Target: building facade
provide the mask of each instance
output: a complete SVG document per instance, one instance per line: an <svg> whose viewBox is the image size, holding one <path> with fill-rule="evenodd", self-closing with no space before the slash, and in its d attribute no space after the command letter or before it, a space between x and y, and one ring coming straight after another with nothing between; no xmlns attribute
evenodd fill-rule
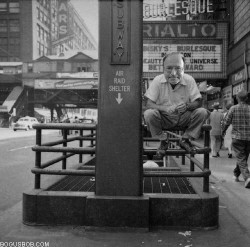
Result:
<svg viewBox="0 0 250 247"><path fill-rule="evenodd" d="M250 73L250 2L247 0L230 0L231 11L230 12L230 23L228 59L228 76L227 91L231 91L234 103L236 103L236 94L243 88L249 91L250 87L250 81L249 77Z"/></svg>
<svg viewBox="0 0 250 247"><path fill-rule="evenodd" d="M37 59L41 57L50 56L59 57L71 51L75 53L80 52L93 52L97 54L97 43L84 21L73 7L72 0L1 0L0 3L0 96L0 120L2 115L5 114L4 120L6 123L6 116L13 114L14 104L11 109L3 105L9 102L8 96L24 97L28 100L19 100L23 105L18 104L20 109L14 113L18 115L28 114L32 116L33 108L29 102L34 102L34 85L27 85L26 81L37 79L40 73L48 76L54 67L47 69L46 64L52 64L53 59L49 59L41 65L45 67L38 71L37 66ZM92 63L83 59L73 62L74 68L64 66L63 59L57 59L56 66L57 72L66 72L70 71L72 73L84 71L96 70L96 65L92 68ZM22 87L23 92L18 94L13 92L18 91L16 87ZM24 67L24 73L16 70L18 66ZM96 60L96 55L88 57L89 59ZM33 79L29 78L31 74L35 75ZM68 64L72 64L66 58ZM36 64L34 68L34 61L36 61ZM48 70L44 73L44 68ZM35 67L37 71L33 71Z"/></svg>
<svg viewBox="0 0 250 247"><path fill-rule="evenodd" d="M82 19L76 11L70 1L71 0L1 0L0 5L0 61L13 62L13 61L26 62L34 60L43 55L55 55L61 52L72 50L97 50L97 44L91 33Z"/></svg>

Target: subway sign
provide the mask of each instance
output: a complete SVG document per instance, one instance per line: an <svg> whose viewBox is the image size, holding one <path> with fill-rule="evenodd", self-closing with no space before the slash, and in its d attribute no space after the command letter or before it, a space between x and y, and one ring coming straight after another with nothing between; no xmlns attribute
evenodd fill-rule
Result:
<svg viewBox="0 0 250 247"><path fill-rule="evenodd" d="M222 72L222 55L221 57L222 49L222 44L207 43L201 44L195 44L195 40L192 44L188 43L180 44L153 44L143 43L143 72L163 72L162 58L166 55L173 52L179 52L183 54L185 58L186 63L185 64L185 72Z"/></svg>

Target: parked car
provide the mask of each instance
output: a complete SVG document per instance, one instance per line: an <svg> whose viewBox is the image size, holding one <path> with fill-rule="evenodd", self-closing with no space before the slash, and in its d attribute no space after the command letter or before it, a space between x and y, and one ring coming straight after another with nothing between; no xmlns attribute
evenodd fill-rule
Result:
<svg viewBox="0 0 250 247"><path fill-rule="evenodd" d="M19 130L27 130L25 131L32 129L34 124L35 124L39 123L37 119L33 117L25 116L27 117L23 117L19 119L15 124L14 122L13 129L14 131Z"/></svg>
<svg viewBox="0 0 250 247"><path fill-rule="evenodd" d="M94 120L92 119L81 119L80 117L79 122L82 123L94 123Z"/></svg>

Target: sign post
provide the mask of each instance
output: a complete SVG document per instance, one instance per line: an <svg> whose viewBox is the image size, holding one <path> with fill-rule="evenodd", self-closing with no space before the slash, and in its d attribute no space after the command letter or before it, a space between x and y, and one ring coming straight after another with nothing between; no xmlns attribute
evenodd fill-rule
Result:
<svg viewBox="0 0 250 247"><path fill-rule="evenodd" d="M125 0L107 0L105 1L99 1L99 31L99 53L100 69L98 111L97 146L96 159L96 195L101 196L142 196L142 153L141 122L142 118L141 109L142 51L142 1L138 0L133 1Z"/></svg>

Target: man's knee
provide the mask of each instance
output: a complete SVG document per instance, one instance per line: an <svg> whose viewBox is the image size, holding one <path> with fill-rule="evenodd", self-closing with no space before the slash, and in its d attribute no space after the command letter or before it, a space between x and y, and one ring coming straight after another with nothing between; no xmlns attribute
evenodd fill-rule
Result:
<svg viewBox="0 0 250 247"><path fill-rule="evenodd" d="M196 109L194 114L200 118L203 119L207 119L209 117L210 113L207 109L203 108L200 108Z"/></svg>
<svg viewBox="0 0 250 247"><path fill-rule="evenodd" d="M154 119L158 117L159 117L159 113L158 110L152 109L147 109L144 113L144 118L146 122L149 122Z"/></svg>

